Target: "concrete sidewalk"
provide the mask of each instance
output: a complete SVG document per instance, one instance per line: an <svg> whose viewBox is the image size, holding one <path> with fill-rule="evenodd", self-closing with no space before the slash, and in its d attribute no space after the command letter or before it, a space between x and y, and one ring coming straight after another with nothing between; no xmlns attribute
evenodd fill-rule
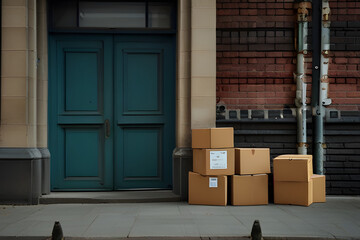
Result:
<svg viewBox="0 0 360 240"><path fill-rule="evenodd" d="M247 239L251 232L252 225L255 219L260 220L263 236L268 239L360 239L360 197L328 197L326 203L316 203L308 207L283 205L247 206L201 206L189 205L185 202L139 203L97 204L63 204L24 206L0 206L0 239L47 239L51 234L52 228L55 221L60 221L66 239L115 239L139 237L147 237L144 239L153 239L175 237L190 239Z"/></svg>

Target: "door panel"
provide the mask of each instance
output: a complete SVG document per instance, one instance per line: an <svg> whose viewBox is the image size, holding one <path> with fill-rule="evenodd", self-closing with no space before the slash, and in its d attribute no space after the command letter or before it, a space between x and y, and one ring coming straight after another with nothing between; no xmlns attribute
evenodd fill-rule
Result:
<svg viewBox="0 0 360 240"><path fill-rule="evenodd" d="M79 128L70 127L64 128L65 164L65 179L74 178L94 178L99 177L100 173L102 173L101 165L101 154L103 147L103 133L101 128Z"/></svg>
<svg viewBox="0 0 360 240"><path fill-rule="evenodd" d="M162 107L161 97L163 84L162 83L161 69L162 61L162 53L155 50L146 50L140 51L136 49L134 50L126 50L123 52L124 64L123 68L124 70L124 87L123 91L124 95L124 115L130 115L134 114L143 115L147 114L151 115L155 113L161 113ZM139 66L142 66L140 71Z"/></svg>
<svg viewBox="0 0 360 240"><path fill-rule="evenodd" d="M115 121L117 125L115 129L115 189L142 188L172 188L171 174L172 170L172 151L175 147L174 120L175 93L174 82L175 77L174 64L174 50L171 44L174 38L167 36L152 37L148 36L116 36L114 42L115 54L114 63L115 69L114 73L115 89Z"/></svg>
<svg viewBox="0 0 360 240"><path fill-rule="evenodd" d="M101 61L101 52L90 51L93 49L73 49L71 50L65 50L65 87L65 111L95 111L99 109L98 100L99 94L102 95L98 86L102 85L102 79L99 75L99 61ZM81 98L79 94L79 93L81 93Z"/></svg>
<svg viewBox="0 0 360 240"><path fill-rule="evenodd" d="M141 179L148 180L152 179L161 180L162 171L161 142L162 144L161 137L162 135L161 128L128 127L123 129L123 133L124 151L123 153L124 159L131 159L131 161L124 161L123 171L124 173L124 179L129 180L135 179L136 180ZM147 146L140 149L139 150L139 146Z"/></svg>
<svg viewBox="0 0 360 240"><path fill-rule="evenodd" d="M113 189L113 174L112 163L113 157L112 136L107 138L105 134L105 120L108 119L112 122L113 115L112 106L112 38L104 36L76 35L57 35L51 37L50 47L51 51L50 65L51 71L49 85L50 103L49 101L50 125L49 131L50 137L49 145L52 156L52 190L72 190L96 190Z"/></svg>

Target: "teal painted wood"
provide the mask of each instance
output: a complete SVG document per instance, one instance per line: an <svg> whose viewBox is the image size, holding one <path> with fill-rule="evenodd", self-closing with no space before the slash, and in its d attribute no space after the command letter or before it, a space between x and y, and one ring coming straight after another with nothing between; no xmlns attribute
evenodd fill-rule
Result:
<svg viewBox="0 0 360 240"><path fill-rule="evenodd" d="M64 51L65 59L65 98L65 111L98 111L98 85L101 78L98 71L101 66L98 66L98 62L101 52L97 51L95 52L90 49L73 49Z"/></svg>
<svg viewBox="0 0 360 240"><path fill-rule="evenodd" d="M147 178L151 180L155 178L156 180L160 180L161 176L160 177L161 172L159 168L161 165L162 160L160 151L161 149L160 145L161 141L161 128L153 128L134 127L130 128L124 128L123 131L125 141L123 142L124 148L123 156L125 160L123 166L124 179L129 180L136 178L143 177ZM142 146L140 150L138 146ZM130 159L132 161L125 161Z"/></svg>
<svg viewBox="0 0 360 240"><path fill-rule="evenodd" d="M50 34L49 57L49 147L52 155L51 176L52 190L71 190L75 191L152 188L172 189L172 152L175 147L175 36L128 35L124 36L77 34ZM110 137L105 137L105 127L104 122L107 118L111 124Z"/></svg>
<svg viewBox="0 0 360 240"><path fill-rule="evenodd" d="M175 146L175 59L174 38L170 36L156 36L128 35L126 36L116 36L114 42L115 60L114 64L115 98L115 120L116 124L115 129L115 189L146 188L172 188L172 152Z"/></svg>
<svg viewBox="0 0 360 240"><path fill-rule="evenodd" d="M97 128L92 129L88 128L70 127L72 128L65 128L65 171L65 179L76 178L82 178L87 177L89 178L98 177L101 171L102 162L101 164L102 156L100 155L101 149L99 142L103 139L101 138L102 133L101 129Z"/></svg>
<svg viewBox="0 0 360 240"><path fill-rule="evenodd" d="M49 94L49 146L52 157L51 171L52 169L51 180L52 190L113 190L113 134L109 138L105 137L104 120L108 119L113 125L113 98L112 94L113 84L112 37L97 35L67 35L55 34L50 36L50 55Z"/></svg>
<svg viewBox="0 0 360 240"><path fill-rule="evenodd" d="M124 110L123 114L129 115L141 112L144 114L148 112L160 111L161 103L159 98L161 95L162 82L160 82L162 79L159 75L159 64L161 60L161 52L148 50L141 52L133 50L123 50L124 69L124 96L123 100ZM139 72L139 66L141 66L141 70Z"/></svg>

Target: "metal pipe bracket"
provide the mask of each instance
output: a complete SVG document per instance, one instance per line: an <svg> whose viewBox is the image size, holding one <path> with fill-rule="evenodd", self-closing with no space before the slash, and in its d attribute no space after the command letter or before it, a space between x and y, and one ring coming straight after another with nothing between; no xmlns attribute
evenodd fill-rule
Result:
<svg viewBox="0 0 360 240"><path fill-rule="evenodd" d="M324 58L329 58L329 50L323 50L321 54L322 54Z"/></svg>
<svg viewBox="0 0 360 240"><path fill-rule="evenodd" d="M329 28L330 26L330 15L331 13L329 3L328 1L323 1L322 6L323 4L322 11L322 19L323 27Z"/></svg>
<svg viewBox="0 0 360 240"><path fill-rule="evenodd" d="M295 8L297 8L297 21L300 22L308 22L308 19L309 13L308 9L311 9L311 2L307 2L303 1L295 4Z"/></svg>

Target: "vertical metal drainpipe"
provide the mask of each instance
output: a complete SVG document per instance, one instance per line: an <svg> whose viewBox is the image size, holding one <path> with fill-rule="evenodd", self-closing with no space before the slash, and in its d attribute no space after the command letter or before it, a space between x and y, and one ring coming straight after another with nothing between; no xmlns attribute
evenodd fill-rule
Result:
<svg viewBox="0 0 360 240"><path fill-rule="evenodd" d="M2 11L2 0L0 0L0 94L1 92L1 87L2 83L1 85L2 67L1 68L2 64L2 60L1 62L2 56L1 56L2 54L2 47L1 49L2 43L2 14L3 16ZM1 100L0 102L0 121L1 119Z"/></svg>
<svg viewBox="0 0 360 240"><path fill-rule="evenodd" d="M328 98L329 85L328 72L329 61L330 43L330 9L328 0L323 0L322 5L322 17L321 40L321 55L320 70L321 92L320 91L321 102L323 106L327 106L331 104L331 99Z"/></svg>
<svg viewBox="0 0 360 240"><path fill-rule="evenodd" d="M324 134L324 123L323 119L325 114L324 106L331 104L331 100L328 97L328 87L329 83L328 78L329 53L330 47L330 10L328 0L321 1L314 1L313 4L313 71L312 94L312 103L313 125L313 157L314 173L323 175L324 173L323 167L324 155L324 148L325 146L323 132Z"/></svg>
<svg viewBox="0 0 360 240"><path fill-rule="evenodd" d="M296 74L294 74L295 79L297 88L296 89L296 95L295 104L297 108L297 143L298 141L297 150L298 154L307 154L307 143L306 110L306 89L305 76L304 57L307 53L308 48L307 46L308 24L308 17L309 13L308 11L311 7L311 2L301 1L295 4L295 8L297 8L297 35L296 39L297 61L297 67Z"/></svg>
<svg viewBox="0 0 360 240"><path fill-rule="evenodd" d="M321 38L321 9L322 3L318 0L313 0L312 23L312 45L313 49L312 70L312 119L313 127L312 131L313 145L313 157L314 173L318 174L322 172L322 168L323 150L322 146L323 138L322 136L323 132L322 128L323 121L321 112L320 89L320 60Z"/></svg>

